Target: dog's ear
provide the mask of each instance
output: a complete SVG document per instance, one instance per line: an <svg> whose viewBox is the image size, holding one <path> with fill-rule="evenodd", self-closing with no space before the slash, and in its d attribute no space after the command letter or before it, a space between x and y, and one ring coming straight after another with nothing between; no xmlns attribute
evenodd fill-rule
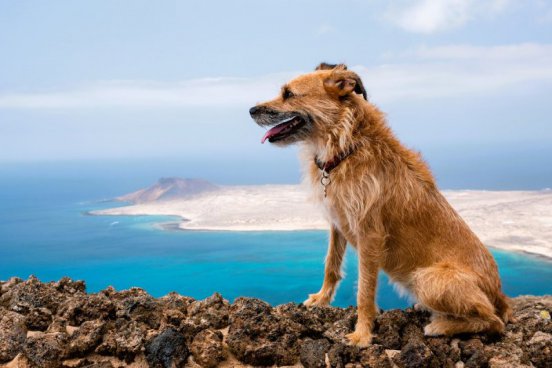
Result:
<svg viewBox="0 0 552 368"><path fill-rule="evenodd" d="M367 94L362 82L359 76L355 73L351 71L338 69L331 73L329 77L324 80L324 86L327 92L336 96L341 97L348 95L353 92L362 95L365 100L367 100Z"/></svg>
<svg viewBox="0 0 552 368"><path fill-rule="evenodd" d="M347 70L347 66L344 64L331 64L324 62L320 63L315 69L315 71L324 70L332 70L338 68L342 70Z"/></svg>

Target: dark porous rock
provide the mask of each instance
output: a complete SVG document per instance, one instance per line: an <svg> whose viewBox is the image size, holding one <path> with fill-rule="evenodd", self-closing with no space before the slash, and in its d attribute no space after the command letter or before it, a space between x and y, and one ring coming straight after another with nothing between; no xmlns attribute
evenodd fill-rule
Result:
<svg viewBox="0 0 552 368"><path fill-rule="evenodd" d="M103 342L97 347L95 351L102 355L114 356L128 363L133 362L136 356L141 352L144 345L144 341L147 334L147 326L134 321L129 322L119 321L115 325L116 327L103 336Z"/></svg>
<svg viewBox="0 0 552 368"><path fill-rule="evenodd" d="M343 314L342 318L332 323L327 325L327 329L323 332L323 336L335 343L345 344L348 342L344 335L351 333L354 329L356 321L356 314L352 307L344 310L345 313Z"/></svg>
<svg viewBox="0 0 552 368"><path fill-rule="evenodd" d="M151 328L156 329L159 327L162 318L161 307L155 298L151 297L145 290L138 288L132 288L112 295L111 298L115 300L117 318L123 318L144 323Z"/></svg>
<svg viewBox="0 0 552 368"><path fill-rule="evenodd" d="M68 353L69 357L81 357L94 350L102 340L103 333L106 323L100 320L93 321L87 321L81 324L79 328L70 336L69 340Z"/></svg>
<svg viewBox="0 0 552 368"><path fill-rule="evenodd" d="M526 356L521 348L513 344L505 342L500 342L490 346L486 346L485 349L487 359L487 363L490 368L522 367L526 367L530 366Z"/></svg>
<svg viewBox="0 0 552 368"><path fill-rule="evenodd" d="M529 356L531 361L535 366L552 367L552 335L548 333L537 331L529 340L526 344L527 348L527 352Z"/></svg>
<svg viewBox="0 0 552 368"><path fill-rule="evenodd" d="M24 316L14 312L6 310L0 307L0 364L11 361L22 349L25 342L27 331L25 324L25 320Z"/></svg>
<svg viewBox="0 0 552 368"><path fill-rule="evenodd" d="M169 328L153 338L145 344L145 353L148 364L151 367L160 368L183 367L189 354L188 348L185 341L185 337L174 329Z"/></svg>
<svg viewBox="0 0 552 368"><path fill-rule="evenodd" d="M260 300L251 298L237 298L232 306L230 314L230 325L227 338L227 343L230 349L240 361L256 366L287 365L295 364L298 358L299 352L298 338L302 327L296 323L273 313L272 308L266 303Z"/></svg>
<svg viewBox="0 0 552 368"><path fill-rule="evenodd" d="M378 315L375 320L373 343L380 344L385 346L390 349L401 349L401 333L403 328L408 322L403 311L396 309Z"/></svg>
<svg viewBox="0 0 552 368"><path fill-rule="evenodd" d="M180 295L174 292L172 292L159 299L159 302L163 305L164 309L168 309L177 310L181 312L185 315L187 314L187 311L190 304L196 300L192 298Z"/></svg>
<svg viewBox="0 0 552 368"><path fill-rule="evenodd" d="M84 293L86 290L86 285L84 281L80 280L73 280L68 277L64 277L52 285L59 291L65 294L69 294Z"/></svg>
<svg viewBox="0 0 552 368"><path fill-rule="evenodd" d="M399 359L401 366L408 368L427 367L433 367L437 368L442 367L438 360L434 355L427 345L422 342L418 342L414 341L406 344L402 349L400 354Z"/></svg>
<svg viewBox="0 0 552 368"><path fill-rule="evenodd" d="M103 293L88 295L84 294L76 295L67 301L64 306L62 306L59 314L65 318L71 326L79 326L86 321L98 320L115 319L116 311L115 304Z"/></svg>
<svg viewBox="0 0 552 368"><path fill-rule="evenodd" d="M325 368L327 365L326 361L329 361L328 353L331 346L330 342L326 339L319 339L317 340L307 339L302 342L301 346L300 355L300 360L303 365L307 368Z"/></svg>
<svg viewBox="0 0 552 368"><path fill-rule="evenodd" d="M362 367L373 368L391 368L397 365L391 360L400 353L399 350L386 349L381 345L376 344L372 344L361 353L360 363Z"/></svg>
<svg viewBox="0 0 552 368"><path fill-rule="evenodd" d="M63 368L69 367L74 368L115 368L113 365L107 358L103 359L86 359L86 358L74 362L73 361L71 365L63 365ZM119 366L116 367L119 368Z"/></svg>
<svg viewBox="0 0 552 368"><path fill-rule="evenodd" d="M229 302L222 297L219 293L214 293L213 295L201 301L195 301L190 304L187 309L188 318L196 325L200 326L201 329L210 328L220 329L228 326L230 306Z"/></svg>
<svg viewBox="0 0 552 368"><path fill-rule="evenodd" d="M465 363L465 367L477 367L486 366L488 362L488 358L482 342L479 338L474 338L462 341L458 344L461 351L461 360Z"/></svg>
<svg viewBox="0 0 552 368"><path fill-rule="evenodd" d="M319 339L337 322L353 316L354 312L352 309L340 309L327 306L315 306L308 308L302 304L291 303L287 303L274 308L274 313L295 322L301 326L301 337L307 337L313 339ZM347 327L349 326L348 321L346 321Z"/></svg>
<svg viewBox="0 0 552 368"><path fill-rule="evenodd" d="M8 280L9 281L1 282L0 283L0 296L5 293L9 290L14 286L24 281L21 278L17 277L13 277Z"/></svg>
<svg viewBox="0 0 552 368"><path fill-rule="evenodd" d="M170 327L175 329L180 330L184 323L186 319L186 315L178 309L168 309L163 311L160 329L165 329Z"/></svg>
<svg viewBox="0 0 552 368"><path fill-rule="evenodd" d="M45 331L47 330L51 323L53 318L52 313L49 309L45 308L32 308L26 316L25 321L28 330Z"/></svg>
<svg viewBox="0 0 552 368"><path fill-rule="evenodd" d="M23 354L28 361L31 367L44 368L53 368L60 367L62 359L66 356L66 351L67 335L63 333L41 333L39 332L27 338L23 350Z"/></svg>
<svg viewBox="0 0 552 368"><path fill-rule="evenodd" d="M452 339L444 337L434 337L426 339L426 344L431 350L438 361L441 367L455 367L456 362L460 361L460 350L458 347L456 342L452 343Z"/></svg>
<svg viewBox="0 0 552 368"><path fill-rule="evenodd" d="M452 337L425 337L422 330L429 321L429 313L411 308L380 312L375 320L372 344L365 348L349 345L346 335L354 330L357 316L355 308L313 307L308 308L301 304L289 303L274 307L259 299L239 298L230 303L217 293L201 301L171 293L157 300L138 287L119 292L110 287L98 293L87 294L84 282L64 278L57 282L42 283L33 276L24 281L15 277L0 283L0 367L73 367L77 368L146 367L287 366L354 368L360 367L377 368L434 367L467 368L474 367L552 367L552 296L535 297L525 296L512 299L514 322L507 323L504 334L494 336L483 334L469 334Z"/></svg>
<svg viewBox="0 0 552 368"><path fill-rule="evenodd" d="M195 336L191 345L191 351L195 362L206 368L218 367L219 363L226 359L223 343L223 334L219 331L208 329L202 331Z"/></svg>
<svg viewBox="0 0 552 368"><path fill-rule="evenodd" d="M26 281L18 283L10 288L6 293L2 294L2 305L6 305L7 308L18 313L26 314L30 311L37 308L45 308L55 313L58 307L65 300L66 295L57 291L53 286L52 283L41 283L36 277L32 276Z"/></svg>

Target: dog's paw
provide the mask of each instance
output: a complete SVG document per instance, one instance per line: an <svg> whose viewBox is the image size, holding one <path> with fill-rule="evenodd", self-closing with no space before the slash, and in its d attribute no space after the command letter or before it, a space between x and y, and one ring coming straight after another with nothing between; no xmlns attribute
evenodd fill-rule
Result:
<svg viewBox="0 0 552 368"><path fill-rule="evenodd" d="M346 337L351 345L355 345L359 347L366 347L370 345L372 340L372 335L370 332L366 332L354 331L354 332L346 335Z"/></svg>
<svg viewBox="0 0 552 368"><path fill-rule="evenodd" d="M313 306L325 306L329 305L330 301L330 298L326 297L327 296L323 293L319 292L314 294L309 294L309 295L308 299L303 302L304 305L308 307Z"/></svg>
<svg viewBox="0 0 552 368"><path fill-rule="evenodd" d="M442 328L439 323L433 322L430 323L424 327L424 335L430 337L440 336L444 334L442 330Z"/></svg>

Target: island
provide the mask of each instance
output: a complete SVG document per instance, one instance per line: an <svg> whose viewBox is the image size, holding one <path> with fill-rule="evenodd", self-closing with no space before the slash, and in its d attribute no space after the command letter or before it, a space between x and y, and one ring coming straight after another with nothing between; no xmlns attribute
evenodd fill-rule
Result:
<svg viewBox="0 0 552 368"><path fill-rule="evenodd" d="M106 209L91 211L92 215L164 215L177 216L182 219L177 228L183 230L263 231L324 230L329 226L323 215L323 211L310 200L309 188L304 185L264 185L220 186L198 179L165 178L148 188L115 198L116 201L131 202L127 205ZM452 205L487 246L512 251L520 251L552 258L552 189L536 191L443 190L443 194Z"/></svg>

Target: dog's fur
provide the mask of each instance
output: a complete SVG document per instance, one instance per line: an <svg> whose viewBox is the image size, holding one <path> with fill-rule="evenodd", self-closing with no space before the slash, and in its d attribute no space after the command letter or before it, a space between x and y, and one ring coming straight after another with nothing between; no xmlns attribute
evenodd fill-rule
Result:
<svg viewBox="0 0 552 368"><path fill-rule="evenodd" d="M289 117L299 116L303 124L293 134L274 141L278 146L297 142L301 144L306 173L314 191L314 197L324 208L330 224L330 236L323 285L318 293L309 295L305 305L326 305L331 301L341 276L341 266L347 242L358 251L359 272L357 301L358 317L355 331L347 336L351 342L360 346L370 344L373 322L376 312L375 295L378 270L383 269L394 282L407 289L421 306L431 311L433 320L425 327L425 335L451 335L461 333L482 332L501 333L512 314L503 291L494 258L441 194L429 169L418 154L404 147L396 138L387 125L383 114L372 104L366 100L366 93L359 76L342 65L331 65L323 63L312 73L302 75L284 85L281 95L273 100L259 104L249 111L258 125L271 126ZM352 153L330 172L330 181L325 198L321 183L322 173L315 161L327 162L352 149Z"/></svg>

